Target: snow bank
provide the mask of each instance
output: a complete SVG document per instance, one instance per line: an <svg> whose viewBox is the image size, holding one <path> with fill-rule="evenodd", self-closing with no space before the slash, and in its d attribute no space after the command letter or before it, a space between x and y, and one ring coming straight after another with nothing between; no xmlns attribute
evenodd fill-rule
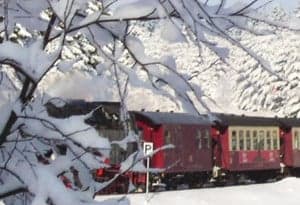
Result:
<svg viewBox="0 0 300 205"><path fill-rule="evenodd" d="M238 205L263 205L267 204L280 205L282 204L295 205L299 204L300 196L298 191L300 187L300 179L294 178L288 178L281 181L274 183L228 187L222 188L209 188L193 190L171 191L166 192L150 193L148 197L148 205L158 205L165 204L180 205L184 204L195 205L219 205L223 204ZM145 194L131 194L123 198L129 200L131 205L137 205L146 204L145 198ZM100 196L96 199L100 201L112 196ZM121 202L123 196L114 196L120 198Z"/></svg>

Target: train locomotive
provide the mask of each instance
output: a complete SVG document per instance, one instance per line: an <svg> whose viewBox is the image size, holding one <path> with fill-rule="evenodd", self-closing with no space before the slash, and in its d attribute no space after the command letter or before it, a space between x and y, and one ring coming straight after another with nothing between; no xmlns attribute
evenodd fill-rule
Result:
<svg viewBox="0 0 300 205"><path fill-rule="evenodd" d="M120 174L120 163L137 150L139 146L137 143L152 142L155 150L170 144L174 145L174 149L161 149L150 158L150 189L155 190L158 186L168 190L174 189L183 184L191 188L198 187L209 184L214 185L239 184L251 181L257 183L280 179L286 176L300 176L300 120L295 118L261 117L215 113L211 113L212 119L205 115L197 116L184 113L130 111L130 126L139 136L138 142L130 143L125 150L117 145L112 146L109 168L100 168L94 172L95 180L100 182L113 178L117 173L119 177L107 187L102 190L97 194L127 193L131 184L141 191L145 191L146 181L146 173L129 170ZM124 136L124 132L118 121L112 123L110 119L119 119L111 117L105 120L102 116L116 115L118 104L114 104L113 109L105 104L100 110L96 111L92 118L85 121L93 126L104 136L108 137L110 141L121 140ZM90 109L98 108L100 103L95 103Z"/></svg>

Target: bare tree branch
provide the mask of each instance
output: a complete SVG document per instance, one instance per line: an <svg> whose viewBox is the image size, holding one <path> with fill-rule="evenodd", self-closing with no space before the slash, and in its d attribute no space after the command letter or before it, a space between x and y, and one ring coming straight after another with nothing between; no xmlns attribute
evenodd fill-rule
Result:
<svg viewBox="0 0 300 205"><path fill-rule="evenodd" d="M11 111L10 115L0 135L0 148L1 146L4 142L5 142L7 137L10 133L11 129L16 121L17 120L17 116L15 112L13 111Z"/></svg>
<svg viewBox="0 0 300 205"><path fill-rule="evenodd" d="M19 188L15 188L6 190L6 192L4 193L0 193L0 199L1 199L11 196L21 193L28 192L28 189L24 187L17 187Z"/></svg>
<svg viewBox="0 0 300 205"><path fill-rule="evenodd" d="M235 12L229 15L234 16L239 15L249 8L254 4L258 2L258 0L254 0L252 1L248 4L242 8Z"/></svg>

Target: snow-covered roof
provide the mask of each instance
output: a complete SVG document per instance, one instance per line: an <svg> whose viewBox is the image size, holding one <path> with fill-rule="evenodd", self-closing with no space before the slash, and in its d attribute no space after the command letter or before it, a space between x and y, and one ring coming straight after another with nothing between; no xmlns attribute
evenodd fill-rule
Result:
<svg viewBox="0 0 300 205"><path fill-rule="evenodd" d="M215 115L217 119L216 118L215 123L220 125L223 126L280 126L281 124L278 118L262 117L247 116L243 115L238 115L224 114L216 113Z"/></svg>
<svg viewBox="0 0 300 205"><path fill-rule="evenodd" d="M135 116L144 118L152 123L156 125L165 124L193 124L210 125L211 123L208 119L203 116L204 117L189 114L185 113L162 112L144 112L132 111L131 113Z"/></svg>
<svg viewBox="0 0 300 205"><path fill-rule="evenodd" d="M105 109L105 112L112 113L119 113L120 106L120 102L113 102L101 101L89 102L82 100L69 100L65 102L64 106L57 106L53 103L49 101L46 105L47 111L51 116L58 118L66 118L75 115L84 115L88 113L97 108L101 108Z"/></svg>
<svg viewBox="0 0 300 205"><path fill-rule="evenodd" d="M279 120L282 125L282 126L287 127L300 127L300 119L298 118L281 118L277 119Z"/></svg>
<svg viewBox="0 0 300 205"><path fill-rule="evenodd" d="M300 127L300 119L298 118L288 118L268 117L249 116L241 115L236 115L228 114L214 113L215 117L218 118L214 121L217 125L226 126L278 126L284 128L296 127Z"/></svg>

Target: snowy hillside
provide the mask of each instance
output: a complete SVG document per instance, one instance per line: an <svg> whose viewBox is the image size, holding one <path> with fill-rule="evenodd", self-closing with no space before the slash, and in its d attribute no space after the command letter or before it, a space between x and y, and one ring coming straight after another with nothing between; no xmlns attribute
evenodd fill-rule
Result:
<svg viewBox="0 0 300 205"><path fill-rule="evenodd" d="M219 205L223 204L230 205L266 205L264 204L280 205L284 204L291 205L298 205L300 200L299 190L300 184L300 179L296 178L288 178L281 181L274 183L228 187L220 188L207 188L191 190L174 191L153 193L149 193L148 203L146 203L144 194L135 194L123 196L116 196L115 198L119 199L119 205L126 205L129 200L130 205L140 205L144 204L153 205L182 205L186 204L193 205ZM108 197L96 197L100 202Z"/></svg>
<svg viewBox="0 0 300 205"><path fill-rule="evenodd" d="M243 113L255 115L278 115L300 116L300 51L300 38L299 31L290 31L269 27L263 24L256 26L257 33L234 30L230 31L234 38L240 40L245 47L257 53L261 57L261 61L268 66L269 70L264 69L252 58L239 48L230 44L223 39L214 38L215 43L228 55L226 59L221 59L204 46L200 49L190 42L184 42L170 43L161 37L166 25L162 23L150 22L152 23L139 23L132 27L132 33L141 38L144 44L146 54L155 59L160 59L166 56L174 56L178 70L194 87L201 95L203 101L212 111L230 113ZM95 100L108 100L119 101L117 89L107 89L115 85L107 75L93 79L95 83L90 89L84 89L88 83L81 73L73 72L67 76L48 79L54 83L49 86L48 92L53 96L61 96L69 98L82 98L90 101ZM129 109L139 110L143 108L150 110L193 112L186 103L181 101L168 90L172 94L165 95L148 85L145 79L145 73L140 72L138 77L140 82L129 82L128 94L126 100ZM286 15L283 10L275 7L271 18L278 19L284 19ZM65 85L67 77L70 82L68 87L61 89L61 84ZM263 35L266 28L272 30L273 34ZM203 106L199 105L198 109L204 111ZM73 75L73 82L69 75Z"/></svg>
<svg viewBox="0 0 300 205"><path fill-rule="evenodd" d="M146 52L153 57L160 58L165 55L172 55L176 56L177 67L185 74L190 77L190 82L200 86L204 94L203 98L212 110L222 112L247 112L245 111L264 113L275 113L278 115L296 115L300 116L300 98L298 97L300 93L300 87L299 83L300 77L300 37L299 32L295 32L275 29L273 34L267 35L256 35L252 33L243 31L232 30L232 33L235 38L240 40L243 45L254 51L265 60L272 70L269 72L263 69L248 55L239 48L230 44L223 39L214 39L217 44L221 47L228 47L229 55L225 63L210 51L208 48L202 47L200 52L202 56L200 58L198 48L190 43L183 43L171 44L163 40L160 35L162 31L163 25L147 24L143 24L140 28L135 30L138 36L142 36L145 42ZM277 19L285 18L286 15L282 9L275 7L272 18ZM258 30L263 31L267 25L261 24Z"/></svg>
<svg viewBox="0 0 300 205"><path fill-rule="evenodd" d="M245 112L255 115L266 115L270 114L300 116L299 78L300 44L299 33L300 29L299 6L297 14L290 11L289 17L270 0L237 0L228 5L225 0L214 1L204 0L169 0L165 1L149 0L25 0L0 1L0 179L0 199L5 199L6 205L30 204L35 205L56 204L54 205L96 204L92 196L103 188L107 182L98 182L92 174L92 170L106 167L110 152L117 141L110 142L106 133L100 134L87 124L87 120L96 117L95 126L110 131L115 127L117 121L121 120L124 126L125 143L130 137L127 110L154 110L182 112L197 114L216 112L238 113ZM72 111L63 107L69 98L90 101L121 101L121 116L107 114L108 109L95 103L97 110L86 114L68 116L63 115ZM62 108L61 118L51 117L47 111L50 106ZM124 162L136 159L132 153ZM233 188L228 188L228 195L234 195ZM200 190L209 197L211 190ZM98 122L98 110L103 120ZM247 186L246 193L251 193L251 189ZM212 203L209 198L202 203ZM81 109L80 101L76 101Z"/></svg>

